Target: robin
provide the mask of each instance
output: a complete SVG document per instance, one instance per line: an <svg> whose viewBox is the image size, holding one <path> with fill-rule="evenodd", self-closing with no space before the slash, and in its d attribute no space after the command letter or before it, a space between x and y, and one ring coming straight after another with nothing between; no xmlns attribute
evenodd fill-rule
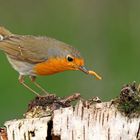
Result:
<svg viewBox="0 0 140 140"><path fill-rule="evenodd" d="M93 71L87 70L84 65L84 60L79 51L71 46L55 39L48 37L42 37L40 36L38 37L30 35L21 35L13 34L9 31L3 27L0 27L0 50L4 51L6 55L8 60L12 66L19 74L19 82L25 87L34 93L38 96L39 96L39 94L27 85L24 81L24 76L28 75L33 83L44 92L47 93L47 91L42 88L35 80L36 76L40 75L44 76L45 75L49 75L68 70L79 70L87 74L96 76L97 79L101 80L101 77Z"/></svg>

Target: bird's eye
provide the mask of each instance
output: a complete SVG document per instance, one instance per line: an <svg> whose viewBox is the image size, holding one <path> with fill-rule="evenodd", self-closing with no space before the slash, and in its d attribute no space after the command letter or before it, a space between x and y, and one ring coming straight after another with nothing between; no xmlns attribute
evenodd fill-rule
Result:
<svg viewBox="0 0 140 140"><path fill-rule="evenodd" d="M73 61L73 57L72 57L68 55L67 58L68 61L71 62Z"/></svg>
<svg viewBox="0 0 140 140"><path fill-rule="evenodd" d="M0 36L0 40L1 42L4 38L1 34Z"/></svg>

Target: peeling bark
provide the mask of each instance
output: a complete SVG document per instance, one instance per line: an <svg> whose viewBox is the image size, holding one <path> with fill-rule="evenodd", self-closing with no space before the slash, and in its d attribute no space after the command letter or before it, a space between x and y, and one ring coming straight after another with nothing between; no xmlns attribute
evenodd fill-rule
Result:
<svg viewBox="0 0 140 140"><path fill-rule="evenodd" d="M94 106L92 106L89 108L83 107L83 104L80 102L75 108L69 107L71 108L56 110L54 113L53 124L53 131L54 135L58 135L61 136L61 140L95 140L93 139L100 140L136 140L140 139L140 130L139 126L140 120L140 116L138 115L134 116L133 118L129 118L121 114L110 102L104 103L98 103Z"/></svg>
<svg viewBox="0 0 140 140"><path fill-rule="evenodd" d="M45 117L43 118L39 118L27 119L15 120L6 122L5 125L7 129L7 132L8 140L46 140L47 138L48 127L48 123L51 119L51 117Z"/></svg>
<svg viewBox="0 0 140 140"><path fill-rule="evenodd" d="M84 106L83 102L81 101L74 107L61 108L59 109L54 111L52 119L51 117L35 118L9 121L5 123L5 125L7 129L8 140L46 140L49 134L50 140L56 140L54 139L59 140L59 139L64 140L95 140L93 139L100 140L139 140L140 138L140 116L137 114L130 118L126 116L117 110L115 106L110 102L102 103L97 103L88 107ZM48 127L48 124L51 120L54 126ZM48 128L50 129L48 132Z"/></svg>

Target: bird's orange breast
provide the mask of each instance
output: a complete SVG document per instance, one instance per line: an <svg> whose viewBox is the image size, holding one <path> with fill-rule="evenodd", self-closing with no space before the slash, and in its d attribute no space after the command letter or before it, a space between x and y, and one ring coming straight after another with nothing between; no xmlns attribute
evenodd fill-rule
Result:
<svg viewBox="0 0 140 140"><path fill-rule="evenodd" d="M41 63L36 64L34 68L34 70L35 74L40 75L47 75L56 74L54 73L62 72L68 70L76 70L76 66L75 68L74 63L69 62L64 58L53 58L51 59ZM83 59L78 59L74 60L77 62L74 62L80 64L78 65L83 65L84 62Z"/></svg>

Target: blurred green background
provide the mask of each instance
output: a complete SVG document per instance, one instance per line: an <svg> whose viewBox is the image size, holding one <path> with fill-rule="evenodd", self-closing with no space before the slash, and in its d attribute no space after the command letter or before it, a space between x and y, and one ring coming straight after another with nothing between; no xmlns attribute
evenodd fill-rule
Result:
<svg viewBox="0 0 140 140"><path fill-rule="evenodd" d="M14 33L21 34L46 35L55 38L64 42L70 44L80 50L86 61L86 66L91 69L102 75L103 79L102 81L98 81L93 77L89 76L77 71L70 71L46 77L38 77L38 80L44 88L51 92L55 93L60 96L66 96L79 91L83 97L88 98L95 96L99 96L102 100L106 101L117 96L118 95L123 84L135 81L139 82L139 71L140 67L138 62L140 58L140 1L136 0L96 0L37 0L39 1L31 0L0 0L0 25L4 26ZM34 99L34 95L27 90L18 83L18 73L12 69L7 60L2 52L0 52L0 122L1 126L6 120L21 118L23 113L27 110L27 106L30 100Z"/></svg>

